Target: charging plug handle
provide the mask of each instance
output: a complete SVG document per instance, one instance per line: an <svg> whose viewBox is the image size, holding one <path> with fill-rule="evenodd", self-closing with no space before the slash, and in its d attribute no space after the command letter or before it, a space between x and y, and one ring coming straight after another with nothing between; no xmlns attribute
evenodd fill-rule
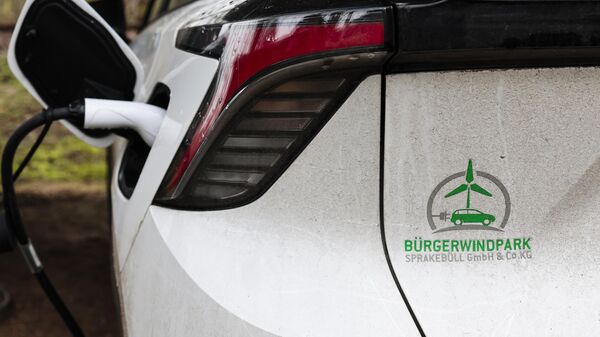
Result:
<svg viewBox="0 0 600 337"><path fill-rule="evenodd" d="M84 103L85 109L84 128L89 129L134 129L148 145L152 146L166 113L164 109L153 105L137 102L122 101L101 99L92 99L86 98Z"/></svg>

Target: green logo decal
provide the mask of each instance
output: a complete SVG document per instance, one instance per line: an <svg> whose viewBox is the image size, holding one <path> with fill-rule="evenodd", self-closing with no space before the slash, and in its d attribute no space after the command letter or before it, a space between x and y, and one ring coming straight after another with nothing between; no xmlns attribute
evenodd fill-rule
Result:
<svg viewBox="0 0 600 337"><path fill-rule="evenodd" d="M406 263L426 263L479 262L529 260L533 258L533 239L527 236L505 237L503 233L510 217L511 209L511 201L506 187L494 176L488 173L474 169L473 160L468 160L467 167L465 171L455 173L442 180L433 190L428 200L427 207L427 218L429 226L433 234L432 238L417 236L412 239L404 239L403 251ZM448 232L459 231L447 238L437 235L444 232ZM470 233L475 237L464 237L463 231L480 231L479 233ZM491 233L481 231L493 231Z"/></svg>
<svg viewBox="0 0 600 337"><path fill-rule="evenodd" d="M473 161L469 159L466 171L456 173L446 178L435 187L429 198L427 206L427 217L429 225L434 233L458 230L483 230L502 231L508 222L511 206L509 194L504 185L495 177L488 173L473 170ZM459 199L464 198L464 202Z"/></svg>

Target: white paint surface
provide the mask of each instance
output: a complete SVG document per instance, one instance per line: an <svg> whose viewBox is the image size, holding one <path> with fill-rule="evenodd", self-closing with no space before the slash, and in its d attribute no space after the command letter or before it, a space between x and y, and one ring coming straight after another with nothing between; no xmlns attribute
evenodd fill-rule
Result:
<svg viewBox="0 0 600 337"><path fill-rule="evenodd" d="M151 206L123 273L126 311L130 336L261 336L269 334L292 337L297 336L325 337L336 336L418 336L417 332L395 285L385 261L380 233L378 207L380 78L374 75L363 83L285 173L260 199L249 205L231 210L207 212L177 211ZM240 328L242 321L255 328L250 333Z"/></svg>
<svg viewBox="0 0 600 337"><path fill-rule="evenodd" d="M123 197L117 183L119 164L113 167L112 193L113 197L113 233L117 244L115 248L119 267L122 269L142 221L170 164L202 102L218 66L218 61L188 53L174 48L176 33L183 21L194 13L187 10L178 10L164 17L145 30L133 47L134 52L146 54L140 56L143 64L149 71L144 84L145 92L150 94L159 82L168 86L172 94L166 115L147 159L136 188L129 200ZM123 145L120 151L114 152L119 160L125 148ZM146 100L150 97L140 97L141 102ZM148 40L155 41L151 44Z"/></svg>
<svg viewBox="0 0 600 337"><path fill-rule="evenodd" d="M600 182L600 68L565 68L558 69L450 72L394 75L388 78L385 165L385 223L389 249L396 273L428 336L600 336L600 293L597 286L600 282L600 247L598 243ZM505 184L512 199L512 214L504 233L481 231L462 231L432 234L426 219L426 201L434 187L448 175L465 170L467 161L472 158L477 169L493 174ZM527 236L533 237L533 260L460 263L406 263L403 249L404 240L419 237L431 239L505 238Z"/></svg>
<svg viewBox="0 0 600 337"><path fill-rule="evenodd" d="M269 337L273 335L259 329L229 312L213 299L194 282L176 260L158 232L153 219L150 215L145 221L137 239L138 243L132 251L131 256L121 279L127 336L131 337L140 336L148 337L155 336L202 336L231 337L238 336Z"/></svg>

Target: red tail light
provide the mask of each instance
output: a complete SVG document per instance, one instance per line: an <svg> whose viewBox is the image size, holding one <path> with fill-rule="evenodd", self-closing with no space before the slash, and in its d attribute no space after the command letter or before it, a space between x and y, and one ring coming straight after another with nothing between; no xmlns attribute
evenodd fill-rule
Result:
<svg viewBox="0 0 600 337"><path fill-rule="evenodd" d="M378 8L306 14L247 22L183 28L177 36L177 48L201 55L220 59L219 68L211 90L193 123L156 196L156 203L167 206L192 209L215 209L239 206L258 198L283 172L345 100L354 89L367 75L379 71L387 54L388 47L385 30L386 9Z"/></svg>

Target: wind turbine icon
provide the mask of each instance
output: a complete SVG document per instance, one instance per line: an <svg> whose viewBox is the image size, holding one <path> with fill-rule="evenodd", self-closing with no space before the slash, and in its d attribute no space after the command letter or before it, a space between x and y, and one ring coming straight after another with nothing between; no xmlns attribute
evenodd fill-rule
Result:
<svg viewBox="0 0 600 337"><path fill-rule="evenodd" d="M465 183L462 184L454 189L443 197L447 198L459 194L465 191L467 191L466 209L470 209L471 203L471 191L475 192L488 197L492 197L492 194L482 187L475 183L473 183L474 179L472 163L472 159L469 159L465 177Z"/></svg>

